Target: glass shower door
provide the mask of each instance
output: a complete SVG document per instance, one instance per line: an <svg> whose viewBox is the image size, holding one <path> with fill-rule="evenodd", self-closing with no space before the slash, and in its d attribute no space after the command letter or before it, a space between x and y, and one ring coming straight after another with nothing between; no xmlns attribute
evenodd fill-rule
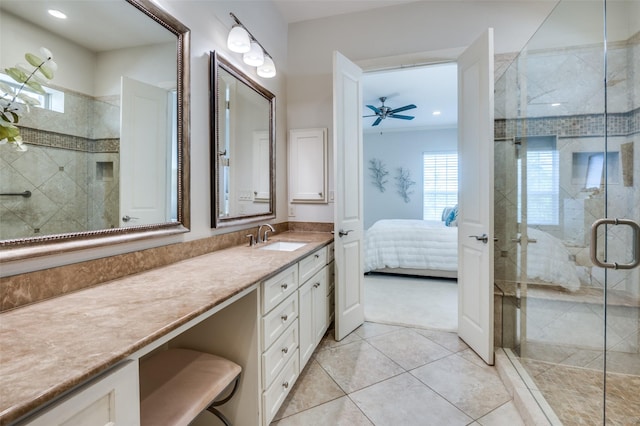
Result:
<svg viewBox="0 0 640 426"><path fill-rule="evenodd" d="M496 83L496 238L496 281L504 293L502 345L516 354L528 381L544 399L549 419L565 424L640 424L640 364L639 343L640 269L604 268L592 260L592 252L603 263L632 263L639 236L626 221L640 222L640 69L639 0L604 3L561 1L520 54L508 65ZM599 227L592 241L592 224L602 218L612 221Z"/></svg>

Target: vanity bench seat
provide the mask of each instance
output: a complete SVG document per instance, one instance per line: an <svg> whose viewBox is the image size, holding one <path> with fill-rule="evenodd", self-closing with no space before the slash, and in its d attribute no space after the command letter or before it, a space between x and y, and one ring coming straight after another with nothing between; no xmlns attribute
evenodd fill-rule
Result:
<svg viewBox="0 0 640 426"><path fill-rule="evenodd" d="M272 241L302 241L308 244L292 252L260 250L256 247L239 246L217 251L173 264L9 311L0 313L0 425L20 424L23 419L65 395L76 391L107 372L117 369L124 363L135 363L156 350L200 341L204 328L207 334L215 333L215 345L210 352L227 347L258 360L258 334L251 334L257 325L260 312L258 290L261 282L282 272L311 253L329 244L334 239L330 233L300 232L287 232L273 236ZM241 378L255 381L244 385L248 389L258 382L259 366L245 365L240 361L244 371Z"/></svg>

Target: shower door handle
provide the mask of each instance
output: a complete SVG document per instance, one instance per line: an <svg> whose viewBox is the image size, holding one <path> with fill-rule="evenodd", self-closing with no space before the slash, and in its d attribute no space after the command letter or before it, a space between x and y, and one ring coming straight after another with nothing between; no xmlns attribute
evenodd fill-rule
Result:
<svg viewBox="0 0 640 426"><path fill-rule="evenodd" d="M594 265L604 268L617 269L632 269L640 265L640 225L633 220L625 219L607 219L603 218L595 221L591 228L590 258ZM632 252L633 257L631 262L620 264L616 262L602 262L597 257L597 231L599 226L604 224L611 225L626 225L631 227L633 231Z"/></svg>

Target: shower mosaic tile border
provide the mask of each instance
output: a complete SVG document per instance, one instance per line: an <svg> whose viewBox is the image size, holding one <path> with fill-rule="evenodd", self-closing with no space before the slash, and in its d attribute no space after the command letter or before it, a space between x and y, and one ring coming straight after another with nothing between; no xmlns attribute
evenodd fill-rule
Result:
<svg viewBox="0 0 640 426"><path fill-rule="evenodd" d="M496 119L494 123L494 138L520 137L525 136L539 136L556 135L560 137L604 137L604 114L588 114L562 117L547 117L520 119ZM624 113L607 113L607 136L627 136L640 133L640 107Z"/></svg>
<svg viewBox="0 0 640 426"><path fill-rule="evenodd" d="M84 152L95 153L119 153L120 138L92 139L42 130L25 127L21 127L21 134L24 141L27 144Z"/></svg>

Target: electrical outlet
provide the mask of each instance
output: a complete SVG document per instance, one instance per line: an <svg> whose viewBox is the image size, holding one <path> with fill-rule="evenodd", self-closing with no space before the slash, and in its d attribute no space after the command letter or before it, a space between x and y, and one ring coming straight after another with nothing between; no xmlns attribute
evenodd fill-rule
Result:
<svg viewBox="0 0 640 426"><path fill-rule="evenodd" d="M295 206L289 206L289 212L288 216L291 217L295 217Z"/></svg>

